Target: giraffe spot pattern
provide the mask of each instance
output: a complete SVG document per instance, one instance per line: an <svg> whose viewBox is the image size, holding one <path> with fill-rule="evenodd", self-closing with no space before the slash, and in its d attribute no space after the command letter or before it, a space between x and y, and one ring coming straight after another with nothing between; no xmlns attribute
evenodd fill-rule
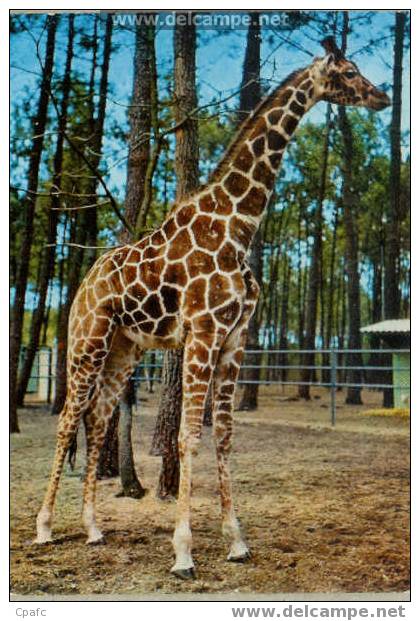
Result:
<svg viewBox="0 0 420 621"><path fill-rule="evenodd" d="M262 183L269 189L273 188L274 180L275 176L271 170L264 161L260 161L255 165L253 172L253 178L257 181ZM265 203L265 194L262 198L263 203L262 208L264 207ZM254 187L249 191L251 192Z"/></svg>
<svg viewBox="0 0 420 621"><path fill-rule="evenodd" d="M245 143L240 150L234 161L234 167L244 172L248 172L253 164L253 157L251 152Z"/></svg>
<svg viewBox="0 0 420 621"><path fill-rule="evenodd" d="M314 84L309 71L303 71L265 101L255 117L251 115L244 125L243 142L230 151L232 158L208 186L174 207L161 227L135 244L125 246L103 255L88 274L77 295L70 316L68 368L69 394L74 395L72 407L92 405L86 417L87 439L97 436L102 441L106 427L106 417L103 413L94 420L95 400L101 398L110 415L120 395L119 391L137 362L142 348L186 346L186 365L185 416L191 421L190 438L197 439L200 431L202 410L212 369L216 369L214 399L218 415L215 421L216 444L220 447L230 447L234 388L242 356L240 344L245 341L247 322L257 302L259 287L243 260L267 201L268 193L274 182L274 170L278 168L287 141L314 92ZM358 86L358 95L352 87L343 88L342 97L348 100L370 94L368 83ZM77 420L63 417L58 437L65 438L77 429ZM86 480L87 490L94 486L96 471L90 468ZM187 438L180 434L180 456L185 452ZM226 505L229 495L225 488L221 490L222 503ZM96 379L103 384L102 396L98 395ZM222 488L227 474L221 469ZM219 356L225 356L219 365Z"/></svg>
<svg viewBox="0 0 420 621"><path fill-rule="evenodd" d="M259 216L262 212L265 206L266 198L264 191L260 188L252 187L244 199L237 204L237 208L238 212L246 215ZM246 228L243 233L246 235Z"/></svg>
<svg viewBox="0 0 420 621"><path fill-rule="evenodd" d="M239 197L243 195L249 186L249 180L243 175L239 173L235 172L231 172L227 177L224 183L225 187L230 194L235 197Z"/></svg>
<svg viewBox="0 0 420 621"><path fill-rule="evenodd" d="M192 248L192 243L191 239L190 234L187 228L183 228L177 233L171 241L169 247L167 254L168 260L176 260L181 258L187 254Z"/></svg>
<svg viewBox="0 0 420 621"><path fill-rule="evenodd" d="M221 186L217 185L214 190L214 193L216 201L215 213L219 215L223 215L224 216L228 215L232 213L233 206L232 202L229 197L226 193Z"/></svg>
<svg viewBox="0 0 420 621"><path fill-rule="evenodd" d="M191 226L192 231L196 244L200 247L210 251L214 251L218 249L225 234L225 225L223 221L205 215L201 215L194 220Z"/></svg>
<svg viewBox="0 0 420 621"><path fill-rule="evenodd" d="M207 274L212 273L215 269L215 263L212 255L206 252L199 250L194 250L188 257L186 262L189 276L193 278L199 275Z"/></svg>

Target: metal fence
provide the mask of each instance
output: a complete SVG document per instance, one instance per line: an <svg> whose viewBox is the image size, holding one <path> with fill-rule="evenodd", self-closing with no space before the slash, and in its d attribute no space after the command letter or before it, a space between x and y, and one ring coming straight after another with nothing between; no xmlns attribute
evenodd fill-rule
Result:
<svg viewBox="0 0 420 621"><path fill-rule="evenodd" d="M294 386L300 391L314 387L321 387L329 391L330 399L331 425L336 425L336 398L338 389L387 391L394 403L398 407L409 407L410 391L410 349L341 349L331 348L309 350L289 349L259 349L246 351L239 378L239 385L251 384L281 386ZM153 392L155 383L161 383L163 363L163 352L148 351L144 356L132 377L137 389L141 389L145 384L148 392ZM42 352L44 364L38 363L33 369L32 380L45 380L48 384L48 397L54 390L54 352L50 350L49 361L45 348Z"/></svg>

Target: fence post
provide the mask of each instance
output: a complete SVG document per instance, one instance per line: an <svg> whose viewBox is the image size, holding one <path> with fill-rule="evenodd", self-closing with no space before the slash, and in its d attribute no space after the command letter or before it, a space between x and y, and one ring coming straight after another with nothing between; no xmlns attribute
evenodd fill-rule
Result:
<svg viewBox="0 0 420 621"><path fill-rule="evenodd" d="M330 365L331 369L330 376L331 402L331 422L332 426L335 426L336 420L336 401L337 367L337 354L335 350L331 348L330 353Z"/></svg>

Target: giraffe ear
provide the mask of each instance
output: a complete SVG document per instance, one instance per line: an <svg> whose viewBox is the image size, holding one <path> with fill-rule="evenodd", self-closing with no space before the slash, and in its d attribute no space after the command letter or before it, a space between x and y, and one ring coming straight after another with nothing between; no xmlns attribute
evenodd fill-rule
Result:
<svg viewBox="0 0 420 621"><path fill-rule="evenodd" d="M338 60L344 57L341 51L338 47L336 43L334 37L330 36L325 38L321 41L321 44L324 48L327 53L333 55L334 59Z"/></svg>
<svg viewBox="0 0 420 621"><path fill-rule="evenodd" d="M320 61L318 66L319 68L320 73L325 76L328 73L329 69L329 65L334 62L335 62L335 58L333 54L328 54L323 58L319 59Z"/></svg>

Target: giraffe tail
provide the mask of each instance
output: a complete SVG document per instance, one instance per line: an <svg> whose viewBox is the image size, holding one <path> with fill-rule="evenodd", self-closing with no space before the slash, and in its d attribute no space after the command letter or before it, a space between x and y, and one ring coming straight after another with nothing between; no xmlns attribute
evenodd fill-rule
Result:
<svg viewBox="0 0 420 621"><path fill-rule="evenodd" d="M72 440L68 450L68 462L72 471L74 470L76 461L77 445L77 433L76 431Z"/></svg>

